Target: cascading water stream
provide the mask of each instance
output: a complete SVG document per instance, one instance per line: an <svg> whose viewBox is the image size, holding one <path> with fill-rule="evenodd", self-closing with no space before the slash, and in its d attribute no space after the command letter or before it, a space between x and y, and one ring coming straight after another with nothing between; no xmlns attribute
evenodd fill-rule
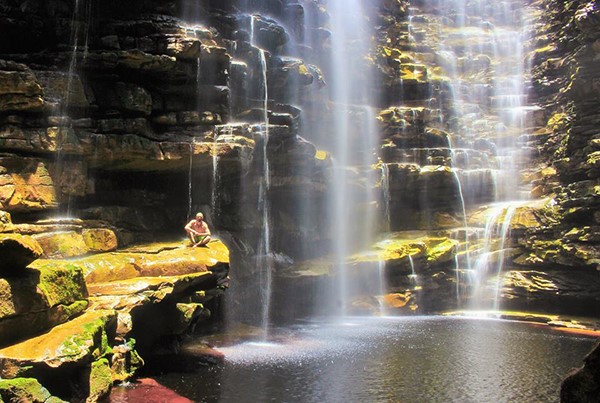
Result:
<svg viewBox="0 0 600 403"><path fill-rule="evenodd" d="M386 315L385 295L387 290L387 284L385 274L386 268L386 264L385 260L379 259L378 262L378 278L379 286L378 295L380 296L379 307L379 315L382 316Z"/></svg>
<svg viewBox="0 0 600 403"><path fill-rule="evenodd" d="M190 151L188 171L188 204L187 219L188 221L192 218L193 198L193 191L192 187L193 179L193 167L194 145L194 140L189 144Z"/></svg>
<svg viewBox="0 0 600 403"><path fill-rule="evenodd" d="M373 123L375 119L369 108L361 105L370 105L371 78L361 70L361 62L367 55L370 49L370 35L365 18L366 12L360 0L332 0L328 5L332 35L330 61L330 95L334 103L333 113L334 137L331 146L334 162L331 178L332 188L328 206L332 232L335 268L338 281L335 293L337 306L335 309L340 317L348 315L349 291L357 288L355 284L351 284L352 280L345 261L353 249L370 245L374 216L368 211L356 212L357 205L371 199L370 194L375 184L374 174L369 170L374 161L371 153L373 142L377 140L377 134ZM363 194L352 187L350 172L350 167L357 167L367 184ZM362 126L351 122L353 115L361 115L365 122ZM357 127L362 127L365 132L355 133ZM356 112L362 110L362 114Z"/></svg>
<svg viewBox="0 0 600 403"><path fill-rule="evenodd" d="M509 236L511 223L517 207L514 203L510 203L505 210L505 216L502 224L501 231L499 236L500 240L499 251L500 256L498 257L497 270L495 277L496 278L495 282L493 304L493 310L497 312L500 308L500 296L502 281L502 277L501 273L504 267L505 253L506 242Z"/></svg>
<svg viewBox="0 0 600 403"><path fill-rule="evenodd" d="M262 138L262 178L259 186L258 207L262 214L262 228L257 261L259 277L259 282L261 289L261 327L263 335L263 340L267 338L270 321L270 317L272 286L273 262L271 250L271 227L270 210L269 191L271 184L268 153L269 133L268 110L268 84L266 55L264 50L257 47L259 56L259 65L261 82L263 121L262 125L257 127ZM250 22L250 32L251 44L256 47L255 42L255 16L252 14Z"/></svg>
<svg viewBox="0 0 600 403"><path fill-rule="evenodd" d="M473 279L471 283L473 286L471 308L474 310L481 310L487 308L496 311L500 308L499 304L502 279L502 272L504 265L507 243L510 233L510 228L513 217L519 205L525 203L509 202L499 203L493 207L487 217L485 228L483 232L484 237L481 249L477 254L477 258L474 269L472 273Z"/></svg>
<svg viewBox="0 0 600 403"><path fill-rule="evenodd" d="M382 194L384 206L384 211L385 227L386 231L390 231L391 221L391 212L390 208L391 200L390 187L389 168L387 164L383 163L380 165L381 173L381 178Z"/></svg>
<svg viewBox="0 0 600 403"><path fill-rule="evenodd" d="M66 141L68 141L69 132L72 128L72 123L68 115L72 96L74 75L77 70L77 59L79 51L79 46L81 22L82 15L81 10L81 0L75 0L71 21L70 42L72 48L69 60L67 75L67 80L60 108L60 121L58 129L57 142L56 165L56 171L59 175L63 175L64 165L64 146ZM91 17L91 0L83 0L86 11L84 17L89 21ZM67 196L66 210L64 214L68 219L71 215L71 195ZM85 36L86 39L84 56L87 56L87 40L89 29L86 29Z"/></svg>
<svg viewBox="0 0 600 403"><path fill-rule="evenodd" d="M219 194L218 190L219 180L219 145L217 141L217 133L215 133L212 150L211 151L212 166L211 199L211 209L213 221L217 219L218 213L218 208L217 206Z"/></svg>
<svg viewBox="0 0 600 403"><path fill-rule="evenodd" d="M499 278L505 261L502 251L507 241L512 213L527 193L519 189L519 168L524 162L519 140L527 128L527 102L525 79L527 72L525 61L525 37L524 16L527 11L526 5L513 2L497 2L489 0L424 0L423 10L435 10L438 27L433 45L437 58L437 64L450 79L452 134L448 141L457 189L460 196L465 229L464 236L465 253L463 259L457 259L457 300L460 304L460 272L466 271L472 280L469 285L473 292L472 309L479 309L483 300L491 297L483 286L490 276L496 276L495 284L500 284ZM466 179L468 174L486 174L493 180L494 191L487 199L498 201L513 201L504 206L492 208L479 245L473 244L467 224L467 215L471 208L481 203L477 198L479 182ZM467 153L470 148L486 153L487 157L472 162ZM458 147L465 150L465 157L460 166L456 165ZM499 256L495 270L490 270L490 256ZM494 309L499 307L498 301L499 290L494 288ZM500 216L504 217L503 230L498 229L495 223ZM466 269L459 267L466 262Z"/></svg>
<svg viewBox="0 0 600 403"><path fill-rule="evenodd" d="M411 270L411 274L410 276L411 280L415 286L418 286L418 276L416 272L414 260L412 256L409 253L408 258Z"/></svg>

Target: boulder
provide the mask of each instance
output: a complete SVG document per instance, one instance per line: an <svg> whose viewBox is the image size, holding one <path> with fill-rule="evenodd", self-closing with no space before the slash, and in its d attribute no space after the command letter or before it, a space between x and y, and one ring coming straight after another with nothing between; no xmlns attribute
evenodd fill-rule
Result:
<svg viewBox="0 0 600 403"><path fill-rule="evenodd" d="M44 106L44 101L42 97L43 91L33 72L26 65L4 60L0 60L0 110L2 113L15 111L40 112Z"/></svg>
<svg viewBox="0 0 600 403"><path fill-rule="evenodd" d="M33 237L41 246L44 252L44 256L47 258L69 258L87 254L89 250L83 237L82 234L74 231L67 231L63 232L54 232L35 235Z"/></svg>
<svg viewBox="0 0 600 403"><path fill-rule="evenodd" d="M18 402L41 403L67 403L64 401L54 396L35 379L31 378L16 378L14 379L0 379L0 400L7 402Z"/></svg>
<svg viewBox="0 0 600 403"><path fill-rule="evenodd" d="M54 187L54 183L51 177L46 164L43 160L35 158L18 157L13 155L2 155L0 158L0 208L10 212L18 212L42 210L53 208L57 206L56 192Z"/></svg>
<svg viewBox="0 0 600 403"><path fill-rule="evenodd" d="M116 323L116 314L111 311L90 311L70 321L55 327L47 333L8 347L0 349L0 373L3 378L14 378L26 376L39 375L50 369L73 367L85 368L92 362L97 360L112 352L107 343L113 334Z"/></svg>
<svg viewBox="0 0 600 403"><path fill-rule="evenodd" d="M27 266L42 255L43 250L39 244L33 237L16 234L0 234L0 254L3 258L0 262L0 277L5 277L18 274Z"/></svg>
<svg viewBox="0 0 600 403"><path fill-rule="evenodd" d="M40 267L33 269L24 269L19 277L0 279L0 346L8 343L34 334L38 334L50 328L66 321L82 312L87 306L87 291L82 270L66 262L60 267L45 264L39 260L34 263Z"/></svg>
<svg viewBox="0 0 600 403"><path fill-rule="evenodd" d="M391 293L384 295L383 302L386 308L399 309L403 308L408 305L411 300L411 294Z"/></svg>
<svg viewBox="0 0 600 403"><path fill-rule="evenodd" d="M89 251L94 253L103 252L108 252L117 249L118 243L117 238L115 234L112 230L105 228L93 228L91 229L84 229L82 232L82 236L83 240Z"/></svg>
<svg viewBox="0 0 600 403"><path fill-rule="evenodd" d="M596 344L594 348L584 359L584 364L581 368L571 371L561 384L560 397L560 401L565 403L580 402L595 402L600 400L600 344Z"/></svg>

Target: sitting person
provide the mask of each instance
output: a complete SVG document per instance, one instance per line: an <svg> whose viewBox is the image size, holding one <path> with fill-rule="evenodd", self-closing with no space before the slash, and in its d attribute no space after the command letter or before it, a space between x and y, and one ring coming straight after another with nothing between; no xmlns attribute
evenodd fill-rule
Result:
<svg viewBox="0 0 600 403"><path fill-rule="evenodd" d="M211 235L210 229L204 220L203 214L199 212L196 215L195 219L191 220L184 228L188 235L192 243L191 247L203 246L207 244L211 239L210 235Z"/></svg>

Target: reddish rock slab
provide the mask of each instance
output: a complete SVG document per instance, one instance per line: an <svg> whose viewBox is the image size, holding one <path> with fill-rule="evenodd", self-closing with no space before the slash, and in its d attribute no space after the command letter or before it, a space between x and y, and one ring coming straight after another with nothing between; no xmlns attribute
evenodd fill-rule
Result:
<svg viewBox="0 0 600 403"><path fill-rule="evenodd" d="M160 384L155 380L148 378L141 378L132 386L122 386L114 387L111 393L108 401L111 403L138 403L142 402L169 403L193 403L193 401L177 394L177 393Z"/></svg>

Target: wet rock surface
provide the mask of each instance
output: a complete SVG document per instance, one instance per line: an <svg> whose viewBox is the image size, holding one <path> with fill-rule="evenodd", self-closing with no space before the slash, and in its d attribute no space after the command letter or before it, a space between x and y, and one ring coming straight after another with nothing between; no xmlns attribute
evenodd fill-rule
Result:
<svg viewBox="0 0 600 403"><path fill-rule="evenodd" d="M591 402L597 400L600 395L599 389L600 371L600 345L597 345L584 359L584 366L571 372L561 384L560 398L562 402Z"/></svg>

